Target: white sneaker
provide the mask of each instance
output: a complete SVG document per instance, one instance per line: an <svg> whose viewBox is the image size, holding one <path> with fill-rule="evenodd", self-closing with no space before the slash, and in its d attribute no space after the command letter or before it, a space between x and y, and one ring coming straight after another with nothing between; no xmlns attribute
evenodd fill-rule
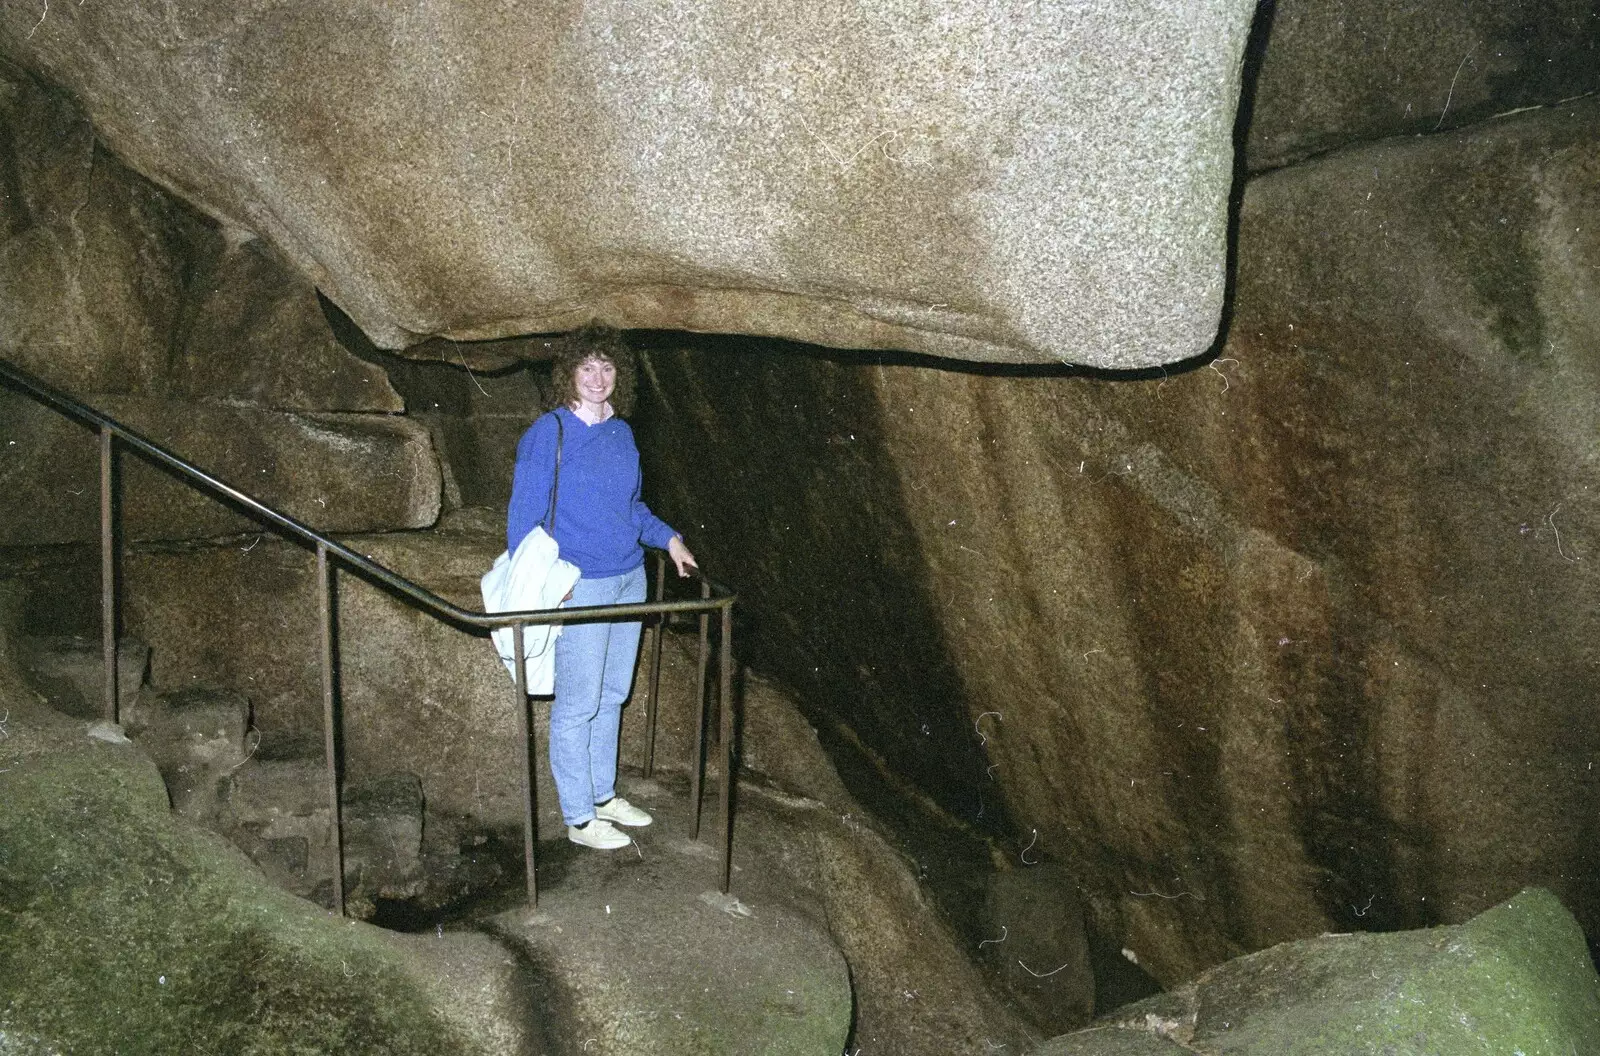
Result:
<svg viewBox="0 0 1600 1056"><path fill-rule="evenodd" d="M620 796L615 796L606 803L595 807L597 817L616 824L633 827L642 827L650 825L653 819L649 813L631 804Z"/></svg>
<svg viewBox="0 0 1600 1056"><path fill-rule="evenodd" d="M582 827L568 826L567 833L569 841L579 845L602 850L612 850L627 846L632 842L628 836L615 828L609 821L596 817Z"/></svg>

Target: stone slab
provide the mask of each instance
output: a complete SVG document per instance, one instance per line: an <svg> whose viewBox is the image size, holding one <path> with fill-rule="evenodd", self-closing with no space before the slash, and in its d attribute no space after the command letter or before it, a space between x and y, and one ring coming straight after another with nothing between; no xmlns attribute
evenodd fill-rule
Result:
<svg viewBox="0 0 1600 1056"><path fill-rule="evenodd" d="M324 533L425 527L437 519L441 498L441 473L426 427L393 415L291 414L249 407L120 396L87 397L85 402L208 473ZM97 438L88 428L7 389L0 392L0 481L11 500L0 524L0 547L99 541L99 459ZM260 530L258 523L177 482L138 455L124 451L119 456L123 535L127 540L190 539Z"/></svg>
<svg viewBox="0 0 1600 1056"><path fill-rule="evenodd" d="M655 820L648 828L633 830L634 845L611 852L592 852L561 841L541 847L543 881L537 910L517 909L494 918L492 931L515 942L548 974L547 1000L567 1010L574 1037L593 1039L591 1049L623 1056L688 1056L739 1051L757 1038L759 1051L776 1055L842 1052L853 1019L850 971L832 935L829 919L810 889L736 884L728 896L717 891L718 864L713 839L690 840L682 787L624 786L630 801L650 808ZM759 851L746 856L747 873L767 874L795 833L769 835ZM751 803L752 824L765 807Z"/></svg>
<svg viewBox="0 0 1600 1056"><path fill-rule="evenodd" d="M119 156L222 222L268 241L384 347L401 348L433 335L472 340L574 328L594 318L622 327L751 332L845 347L897 348L967 359L1136 367L1191 358L1214 341L1222 303L1240 57L1254 4L1243 0L1171 3L1102 1L998 11L980 0L943 5L850 3L829 10L752 0L646 6L615 0L530 13L449 0L400 9L373 3L335 8L211 7L188 0L166 0L131 11L84 4L0 11L0 54L76 95Z"/></svg>

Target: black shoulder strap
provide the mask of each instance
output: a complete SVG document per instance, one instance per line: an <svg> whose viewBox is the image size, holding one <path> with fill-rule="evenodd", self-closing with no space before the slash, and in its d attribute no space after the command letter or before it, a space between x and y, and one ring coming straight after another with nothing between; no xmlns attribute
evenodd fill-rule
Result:
<svg viewBox="0 0 1600 1056"><path fill-rule="evenodd" d="M546 518L541 524L545 525L547 531L553 534L561 459L561 451L564 440L564 427L558 411L551 411L557 424L558 438L554 470Z"/></svg>

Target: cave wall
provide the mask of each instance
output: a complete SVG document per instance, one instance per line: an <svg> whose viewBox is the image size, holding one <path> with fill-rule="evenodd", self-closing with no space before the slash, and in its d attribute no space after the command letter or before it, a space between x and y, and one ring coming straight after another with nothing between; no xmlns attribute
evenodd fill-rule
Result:
<svg viewBox="0 0 1600 1056"><path fill-rule="evenodd" d="M0 69L0 356L324 533L393 533L432 526L454 502L431 420L412 417L371 347L346 348L310 285L265 244L225 230L123 165L69 97L10 67ZM275 754L319 757L321 724L313 556L123 449L118 458L123 557L122 632L153 647L152 684L160 692L197 688L241 693L254 706L253 724ZM0 579L16 599L22 635L99 634L99 463L95 433L18 392L0 387ZM411 624L353 586L344 599L356 659L438 632ZM404 768L412 759L379 760L380 746L353 736L347 758L358 775ZM503 678L491 657L467 653L450 675L463 685ZM402 650L382 686L394 687L434 653ZM489 721L450 728L475 746L501 732ZM478 550L503 543L489 527L484 546L465 547L465 559L488 566ZM359 688L351 689L352 714L372 715ZM428 568L447 580L451 563L434 559Z"/></svg>
<svg viewBox="0 0 1600 1056"><path fill-rule="evenodd" d="M541 404L543 370L525 363L550 356L552 341L530 338L469 345L431 341L402 361L379 350L270 246L218 225L125 166L68 96L0 63L0 232L0 355L317 530L332 534L465 607L481 608L477 580L502 547L515 443ZM320 760L322 719L314 554L122 450L118 460L122 536L122 633L151 647L149 683L158 694L191 689L229 691L245 697L263 758ZM352 780L404 770L421 778L434 816L470 817L477 827L512 829L521 821L508 682L488 643L401 604L371 585L344 575L335 611L344 670L345 761ZM99 449L93 431L7 388L0 388L0 580L15 594L23 635L99 635ZM463 506L487 508L450 519Z"/></svg>
<svg viewBox="0 0 1600 1056"><path fill-rule="evenodd" d="M1588 719L1600 682L1596 637L1597 387L1600 103L1584 99L1439 135L1351 147L1250 181L1241 207L1236 304L1226 348L1204 367L1136 379L950 367L910 357L848 355L656 334L648 344L652 401L642 439L650 475L708 566L744 591L754 615L749 658L809 692L819 725L875 765L929 792L938 810L979 828L997 821L1019 862L1064 862L1090 891L1093 916L1168 984L1241 951L1323 931L1409 927L1464 919L1530 883L1555 889L1594 936L1600 928L1595 839L1600 741Z"/></svg>
<svg viewBox="0 0 1600 1056"><path fill-rule="evenodd" d="M120 163L73 101L15 69L0 66L0 210L0 347L8 360L87 402L316 528L344 531L423 527L439 516L440 467L426 428L399 415L404 405L381 368L347 351L334 337L312 288L265 245L231 236ZM0 477L9 496L7 516L0 520L0 548L81 543L98 539L98 457L92 432L21 395L0 390ZM121 456L126 535L130 541L196 538L249 530L254 524L180 486L133 455Z"/></svg>
<svg viewBox="0 0 1600 1056"><path fill-rule="evenodd" d="M1246 165L1251 172L1274 168L1345 145L1399 135L1419 135L1468 126L1522 108L1554 104L1600 90L1600 12L1590 0L1476 0L1398 4L1375 0L1348 0L1335 4L1295 0L1268 0L1259 7L1252 39L1260 69L1249 91L1249 125L1244 143Z"/></svg>

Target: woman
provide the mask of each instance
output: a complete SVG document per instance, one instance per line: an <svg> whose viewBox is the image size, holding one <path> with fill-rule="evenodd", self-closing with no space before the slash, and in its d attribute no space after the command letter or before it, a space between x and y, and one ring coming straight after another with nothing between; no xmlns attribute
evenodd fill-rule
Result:
<svg viewBox="0 0 1600 1056"><path fill-rule="evenodd" d="M681 577L698 565L679 534L652 513L640 499L641 471L633 434L621 416L631 411L635 378L632 354L613 333L586 331L563 344L552 365L551 410L535 421L519 442L508 519L509 552L547 515L556 483L554 523L546 525L564 558L582 573L569 598L570 607L638 603L647 597L642 543L667 550ZM640 637L640 622L567 623L555 643L555 696L550 719L550 761L569 840L583 846L608 850L626 846L632 841L615 826L646 827L652 816L615 794L621 707L630 692Z"/></svg>

